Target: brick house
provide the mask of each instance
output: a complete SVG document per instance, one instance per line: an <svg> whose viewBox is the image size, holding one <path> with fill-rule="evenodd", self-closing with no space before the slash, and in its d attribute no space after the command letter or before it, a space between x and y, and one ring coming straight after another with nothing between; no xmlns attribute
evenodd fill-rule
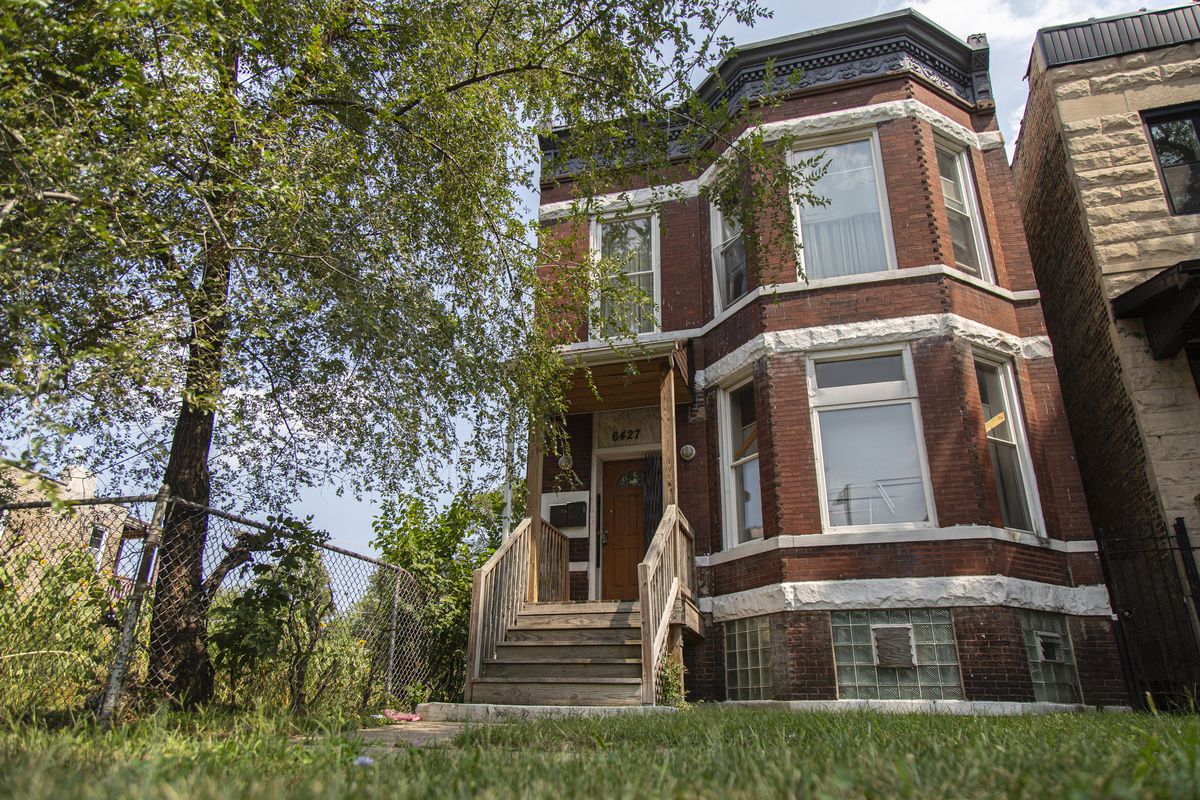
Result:
<svg viewBox="0 0 1200 800"><path fill-rule="evenodd" d="M740 236L699 193L711 174L682 175L671 200L630 213L618 195L594 199L600 210L578 237L593 251L619 256L660 306L657 319L638 319L640 352L632 375L623 355L582 329L567 354L588 364L599 398L579 379L569 395L569 454L552 458L531 442L529 516L476 578L466 698L473 702L653 703L667 652L683 653L689 698L724 700L930 699L1127 704L1108 598L990 90L986 37L961 41L915 12L903 11L739 48L700 89L713 104L760 96L766 60L782 75L803 71L794 91L765 113L764 128L799 134L798 159L823 151L830 166L814 190L831 202L822 207L793 206L802 249L750 275ZM575 191L567 171L543 178L540 214L546 235L554 236ZM630 185L627 197L650 197L646 186Z"/></svg>
<svg viewBox="0 0 1200 800"><path fill-rule="evenodd" d="M1192 697L1200 680L1200 652L1195 601L1200 592L1190 552L1200 539L1200 231L1200 7L1190 6L1070 24L1038 31L1029 66L1030 91L1013 169L1033 264L1061 374L1062 389L1091 514L1105 559L1114 603L1130 645L1126 649L1140 690Z"/></svg>

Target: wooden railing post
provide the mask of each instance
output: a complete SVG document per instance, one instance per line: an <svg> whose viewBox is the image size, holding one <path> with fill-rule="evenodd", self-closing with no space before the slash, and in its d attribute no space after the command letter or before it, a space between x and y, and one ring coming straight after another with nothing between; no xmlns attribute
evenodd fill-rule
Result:
<svg viewBox="0 0 1200 800"><path fill-rule="evenodd" d="M677 460L675 428L675 373L673 364L669 362L669 366L662 371L660 379L660 403L662 478L663 485L662 506L664 510L678 503L677 490Z"/></svg>
<svg viewBox="0 0 1200 800"><path fill-rule="evenodd" d="M529 578L525 600L529 602L537 602L539 598L539 563L542 520L541 504L543 455L543 445L541 427L531 420L527 457L527 486L526 515L530 522Z"/></svg>

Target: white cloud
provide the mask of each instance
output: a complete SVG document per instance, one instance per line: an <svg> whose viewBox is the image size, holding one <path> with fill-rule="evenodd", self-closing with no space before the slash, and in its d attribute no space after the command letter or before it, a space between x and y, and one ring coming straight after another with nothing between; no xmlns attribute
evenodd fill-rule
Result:
<svg viewBox="0 0 1200 800"><path fill-rule="evenodd" d="M1136 11L1143 7L1158 8L1178 4L1178 0L1174 2L1141 2L1126 0L1046 0L1042 2L1013 2L1009 0L992 0L988 2L965 2L961 0L919 0L911 4L914 9L957 35L964 37L973 33L986 33L992 44L1016 44L1028 49L1032 44L1034 35L1040 28Z"/></svg>

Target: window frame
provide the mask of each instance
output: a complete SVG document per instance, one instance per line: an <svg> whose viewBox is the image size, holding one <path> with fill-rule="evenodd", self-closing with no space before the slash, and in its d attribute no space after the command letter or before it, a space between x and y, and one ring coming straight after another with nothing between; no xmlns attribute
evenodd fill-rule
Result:
<svg viewBox="0 0 1200 800"><path fill-rule="evenodd" d="M1142 111L1140 115L1149 150L1168 210L1171 216L1191 216L1200 214L1200 210L1194 211L1176 211L1174 199L1171 195L1150 128L1152 123L1190 117L1198 140L1200 140L1200 103L1192 102L1178 105Z"/></svg>
<svg viewBox="0 0 1200 800"><path fill-rule="evenodd" d="M635 338L662 332L662 280L659 213L656 209L642 207L633 209L594 215L589 222L589 252L595 263L603 257L601 232L603 224L611 222L622 222L645 218L649 218L651 222L651 261L653 276L654 327L650 331L637 333ZM604 337L597 337L595 326L588 324L588 342L604 341ZM599 296L593 292L591 303L592 316L597 316L599 309Z"/></svg>
<svg viewBox="0 0 1200 800"><path fill-rule="evenodd" d="M806 367L812 435L822 529L824 533L847 533L907 530L924 530L938 527L936 510L910 343L901 343L815 352L808 354ZM819 414L822 410L877 407L908 404L913 418L917 452L928 517L927 521L848 525L831 525L824 466L823 442L821 438ZM901 354L905 380L874 384L864 384L820 390L817 385L816 366L822 362L853 360L864 357ZM870 386L883 387L874 396L871 390L860 388Z"/></svg>
<svg viewBox="0 0 1200 800"><path fill-rule="evenodd" d="M870 141L876 179L877 199L879 203L886 261L886 268L864 273L857 273L847 276L831 276L815 277L809 274L803 248L803 225L801 217L802 203L798 197L791 197L791 206L793 222L793 233L796 244L797 278L802 274L805 281L818 281L859 277L898 270L898 265L891 216L886 184L886 176L877 126L858 128L797 141L787 156L789 166L795 166L801 159L800 154L807 151L816 150L863 141Z"/></svg>
<svg viewBox="0 0 1200 800"><path fill-rule="evenodd" d="M718 455L721 478L721 511L723 552L751 544L759 540L753 536L744 542L737 541L737 508L735 503L736 483L734 472L735 467L748 462L751 457L743 457L736 466L732 458L732 398L735 393L749 385L754 386L756 405L758 397L758 388L754 381L753 368L749 367L740 371L718 388L718 434L719 440ZM760 515L762 511L761 441L759 451L752 457L759 462ZM756 425L761 436L761 422L756 415ZM764 534L766 521L764 516Z"/></svg>
<svg viewBox="0 0 1200 800"><path fill-rule="evenodd" d="M970 271L960 268L956 257L954 267L960 271L989 283L996 284L996 278L993 266L987 234L983 224L982 208L972 169L972 160L968 148L954 145L943 139L935 140L935 148L951 156L955 162L960 188L964 196L967 216L980 262L978 275L973 275ZM951 212L946 202L943 191L943 204L947 206L947 215ZM939 187L942 176L939 163L938 167Z"/></svg>
<svg viewBox="0 0 1200 800"><path fill-rule="evenodd" d="M1033 530L1025 532L1044 538L1048 538L1036 475L1034 468L1023 407L1017 387L1015 368L1012 360L987 351L975 349L973 353L973 362L978 361L998 369L1000 376L1007 414L1012 427L1018 461L1024 486L1027 504ZM976 398L981 399L977 384L976 389ZM1006 528L1006 530L1023 531L1017 528Z"/></svg>
<svg viewBox="0 0 1200 800"><path fill-rule="evenodd" d="M717 204L710 201L710 254L713 289L713 316L716 317L753 292L755 288L750 285L749 255L747 252L746 275L746 291L737 297L725 302L723 295L724 274L718 274L717 252L724 242L721 238L724 216ZM745 235L744 228L740 235L743 241L743 248L745 248ZM722 273L725 265L721 263Z"/></svg>

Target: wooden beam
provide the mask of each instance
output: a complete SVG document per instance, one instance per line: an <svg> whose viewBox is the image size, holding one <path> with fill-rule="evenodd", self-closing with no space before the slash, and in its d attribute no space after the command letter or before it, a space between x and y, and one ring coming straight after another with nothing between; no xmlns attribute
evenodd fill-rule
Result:
<svg viewBox="0 0 1200 800"><path fill-rule="evenodd" d="M529 571L526 602L537 602L538 598L539 555L541 531L541 514L543 451L543 437L541 427L531 420L529 441L527 451L527 484L526 515L530 521L530 530Z"/></svg>
<svg viewBox="0 0 1200 800"><path fill-rule="evenodd" d="M664 511L667 507L678 504L677 478L677 454L675 430L675 383L676 379L673 361L668 360L668 364L663 370L660 377L660 408L662 453L663 505Z"/></svg>

